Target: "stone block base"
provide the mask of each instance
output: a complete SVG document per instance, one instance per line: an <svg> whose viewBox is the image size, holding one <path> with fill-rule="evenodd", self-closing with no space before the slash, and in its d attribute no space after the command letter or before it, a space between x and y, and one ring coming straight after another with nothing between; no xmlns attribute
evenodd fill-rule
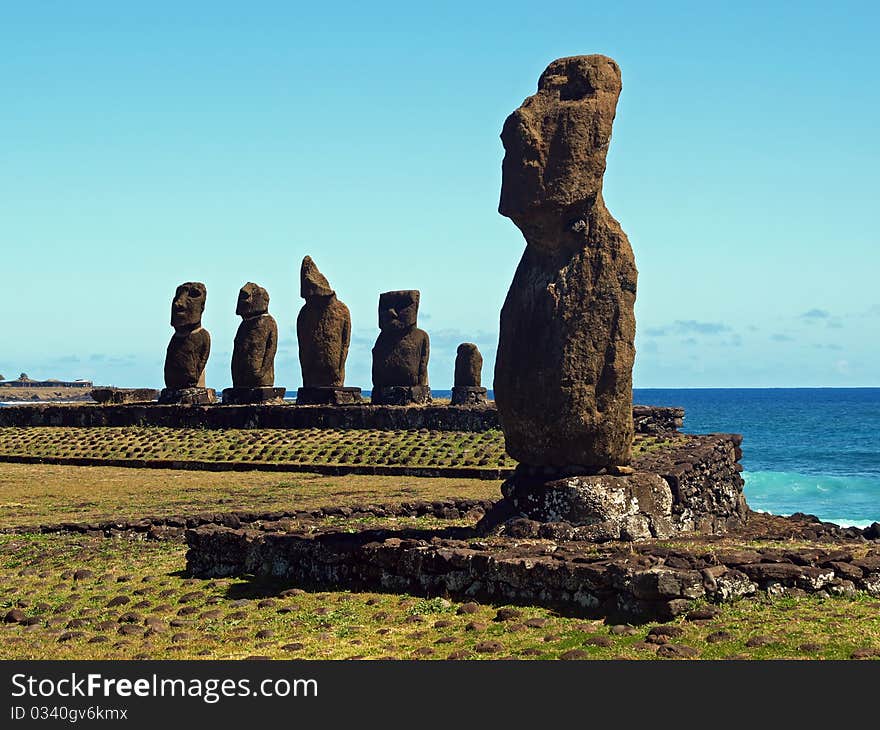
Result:
<svg viewBox="0 0 880 730"><path fill-rule="evenodd" d="M195 388L175 389L163 388L159 395L158 402L161 404L175 404L190 405L211 404L216 403L216 392L213 388L193 387Z"/></svg>
<svg viewBox="0 0 880 730"><path fill-rule="evenodd" d="M373 389L371 397L372 404L377 405L422 405L432 403L431 391L429 386L418 385L416 386L387 386Z"/></svg>
<svg viewBox="0 0 880 730"><path fill-rule="evenodd" d="M639 540L654 537L667 537L675 532L672 513L673 497L669 484L658 473L638 472L625 476L602 474L550 478L533 475L520 468L501 485L503 497L478 525L478 530L486 534L509 535L519 537L549 537L555 539L601 541L618 540Z"/></svg>
<svg viewBox="0 0 880 730"><path fill-rule="evenodd" d="M227 388L222 391L222 403L225 405L238 405L268 403L282 403L286 390L282 387L234 388Z"/></svg>
<svg viewBox="0 0 880 730"><path fill-rule="evenodd" d="M116 404L150 402L154 401L158 398L160 391L156 389L144 388L121 388L107 387L105 388L95 388L90 391L91 398L99 403Z"/></svg>
<svg viewBox="0 0 880 730"><path fill-rule="evenodd" d="M297 391L296 401L297 405L342 405L362 403L363 399L360 387L312 387L300 387Z"/></svg>
<svg viewBox="0 0 880 730"><path fill-rule="evenodd" d="M488 401L486 388L477 386L454 386L452 390L451 405L475 405L486 404Z"/></svg>

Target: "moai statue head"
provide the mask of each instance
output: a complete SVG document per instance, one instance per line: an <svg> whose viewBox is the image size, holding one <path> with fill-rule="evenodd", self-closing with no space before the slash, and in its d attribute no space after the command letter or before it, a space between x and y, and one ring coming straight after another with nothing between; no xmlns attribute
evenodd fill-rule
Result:
<svg viewBox="0 0 880 730"><path fill-rule="evenodd" d="M481 372L483 364L483 359L476 344L472 343L463 343L458 346L454 374L454 386L481 387Z"/></svg>
<svg viewBox="0 0 880 730"><path fill-rule="evenodd" d="M301 297L308 300L314 297L328 297L336 294L330 286L328 281L325 276L321 273L310 256L305 256L302 262L300 274L301 290Z"/></svg>
<svg viewBox="0 0 880 730"><path fill-rule="evenodd" d="M416 326L420 296L420 292L416 290L399 290L380 294L378 314L379 328L384 332L404 331Z"/></svg>
<svg viewBox="0 0 880 730"><path fill-rule="evenodd" d="M186 282L177 287L171 309L171 325L176 329L192 329L200 325L206 302L206 286L200 282Z"/></svg>
<svg viewBox="0 0 880 730"><path fill-rule="evenodd" d="M537 93L530 97L505 120L501 136L505 151L502 167L502 183L499 212L512 220L519 227L530 246L545 251L573 248L588 238L592 210L601 199L602 184L617 102L622 88L620 68L611 58L593 55L563 58L552 62L540 77Z"/></svg>
<svg viewBox="0 0 880 730"><path fill-rule="evenodd" d="M244 318L248 318L268 313L269 297L268 292L262 287L252 282L248 282L240 289L236 310L236 314Z"/></svg>

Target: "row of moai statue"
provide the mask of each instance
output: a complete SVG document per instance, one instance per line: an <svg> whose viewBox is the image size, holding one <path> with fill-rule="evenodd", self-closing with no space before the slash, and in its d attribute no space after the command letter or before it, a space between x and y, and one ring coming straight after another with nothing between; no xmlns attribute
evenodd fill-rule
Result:
<svg viewBox="0 0 880 730"><path fill-rule="evenodd" d="M351 338L351 314L309 256L304 257L300 271L301 295L305 302L297 318L297 335L303 386L298 389L296 403L302 405L362 403L361 388L345 386L345 366ZM383 292L379 298L379 335L372 351L372 403L382 405L428 404L432 401L427 372L430 349L429 335L416 325L420 296L417 290ZM277 403L283 400L285 388L275 386L274 360L278 343L278 327L269 311L269 293L262 287L248 281L239 292L236 314L243 318L234 340L231 369L233 387L222 390L223 404ZM177 288L172 305L171 324L175 330L167 349L164 371L165 385L159 396L159 403L207 404L216 402L216 391L205 386L205 370L211 347L210 335L201 323L206 301L206 286L199 282L186 282ZM481 386L482 357L475 343L462 343L457 349L452 405L477 405L487 402L487 389Z"/></svg>

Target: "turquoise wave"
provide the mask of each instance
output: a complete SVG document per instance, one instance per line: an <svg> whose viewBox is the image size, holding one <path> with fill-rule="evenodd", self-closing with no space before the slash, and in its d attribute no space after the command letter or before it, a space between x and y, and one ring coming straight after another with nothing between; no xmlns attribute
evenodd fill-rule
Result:
<svg viewBox="0 0 880 730"><path fill-rule="evenodd" d="M752 509L785 516L797 512L801 512L815 515L822 520L846 526L865 527L876 521L880 523L880 476L870 475L848 476L765 471L743 472L746 499Z"/></svg>

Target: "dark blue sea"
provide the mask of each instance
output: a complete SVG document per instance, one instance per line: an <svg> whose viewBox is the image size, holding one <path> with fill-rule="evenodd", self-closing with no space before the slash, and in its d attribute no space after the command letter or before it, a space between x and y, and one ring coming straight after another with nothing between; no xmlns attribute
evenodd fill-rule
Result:
<svg viewBox="0 0 880 730"><path fill-rule="evenodd" d="M781 515L802 511L842 525L865 526L880 519L880 388L818 388L808 389L635 389L634 402L649 405L683 406L686 410L683 430L690 433L731 432L743 434L743 459L746 498L751 508Z"/></svg>

